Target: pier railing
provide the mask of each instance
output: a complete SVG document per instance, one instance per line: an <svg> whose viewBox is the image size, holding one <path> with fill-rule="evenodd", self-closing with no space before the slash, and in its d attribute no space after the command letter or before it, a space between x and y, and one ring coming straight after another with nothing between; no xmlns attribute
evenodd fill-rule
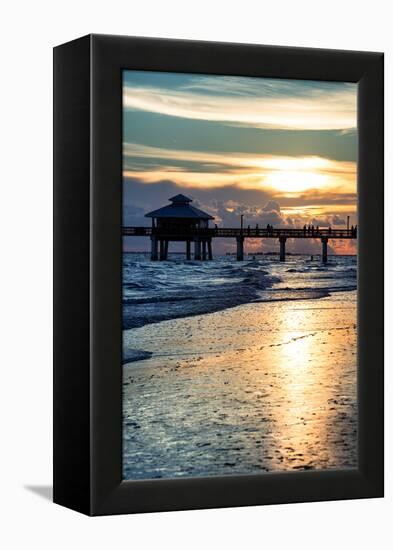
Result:
<svg viewBox="0 0 393 550"><path fill-rule="evenodd" d="M307 229L301 228L274 228L270 229L253 227L255 228L207 228L203 229L199 228L189 230L182 228L163 228L141 227L123 226L122 231L123 236L150 236L154 235L160 238L176 238L180 240L184 240L198 238L264 238L320 238L324 237L330 239L357 239L357 229L344 229L322 228Z"/></svg>
<svg viewBox="0 0 393 550"><path fill-rule="evenodd" d="M271 238L279 240L280 248L280 260L285 261L287 239L320 239L322 246L322 261L326 263L328 255L328 240L333 239L357 239L357 228L341 229L309 227L299 228L261 228L257 227L235 228L185 228L174 224L173 226L159 227L136 227L124 226L122 232L124 236L151 236L151 260L166 260L168 256L168 246L170 241L186 241L186 258L191 260L191 243L194 242L194 258L198 260L213 259L212 248L212 238L236 238L236 256L241 262L244 258L244 241L248 238Z"/></svg>

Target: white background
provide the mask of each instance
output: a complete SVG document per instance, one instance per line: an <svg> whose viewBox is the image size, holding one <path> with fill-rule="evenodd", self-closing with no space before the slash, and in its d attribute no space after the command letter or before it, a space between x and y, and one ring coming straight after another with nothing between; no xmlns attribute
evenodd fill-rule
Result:
<svg viewBox="0 0 393 550"><path fill-rule="evenodd" d="M1 367L0 390L0 545L4 548L121 548L242 548L307 549L392 548L392 439L387 430L387 478L385 499L328 503L302 504L222 510L95 518L91 519L52 504L48 497L51 480L51 445L52 323L51 319L52 223L52 47L87 33L102 33L286 45L384 51L387 76L387 152L391 151L392 112L390 98L392 94L392 19L388 1L335 0L205 1L199 0L124 1L114 0L20 1L2 3L0 25L0 95L1 174L0 231L1 238L0 257ZM391 344L388 340L386 398L388 427L392 411ZM387 158L386 172L388 212L392 211L391 172ZM391 335L392 292L387 287L388 331ZM388 215L387 242L391 253L392 218ZM388 277L392 275L392 261L387 257Z"/></svg>

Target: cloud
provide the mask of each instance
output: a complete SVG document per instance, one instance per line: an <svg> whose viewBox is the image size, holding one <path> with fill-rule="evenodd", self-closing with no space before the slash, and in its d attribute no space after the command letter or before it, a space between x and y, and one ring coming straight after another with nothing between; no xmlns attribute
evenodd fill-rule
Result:
<svg viewBox="0 0 393 550"><path fill-rule="evenodd" d="M347 225L346 224L346 220L336 214L332 214L322 218L312 218L310 222L312 225L322 227L333 226L331 227Z"/></svg>
<svg viewBox="0 0 393 550"><path fill-rule="evenodd" d="M344 219L339 216L335 214L331 216L331 221L332 225L345 225L346 223L345 219Z"/></svg>
<svg viewBox="0 0 393 550"><path fill-rule="evenodd" d="M182 150L150 146L126 142L123 147L124 169L124 176L141 178L147 183L168 179L183 187L216 188L229 186L253 189L269 189L281 196L300 196L314 189L319 193L341 194L356 191L356 163L348 161L339 161L317 156L297 156L262 154L238 152L221 152Z"/></svg>
<svg viewBox="0 0 393 550"><path fill-rule="evenodd" d="M211 121L185 119L129 109L123 111L124 142L136 142L157 147L171 148L181 150L228 152L235 151L258 154L270 154L300 156L318 156L340 160L357 161L357 134L356 130L345 132L338 130L307 130L290 130L254 128L247 126L232 126Z"/></svg>
<svg viewBox="0 0 393 550"><path fill-rule="evenodd" d="M274 201L269 201L264 205L257 206L240 203L236 204L233 200L228 201L216 201L210 205L199 203L199 207L207 211L214 216L217 224L223 227L240 227L241 214L243 217L243 223L244 227L248 226L253 227L257 226L264 227L268 224L278 227L288 227L293 225L293 221L289 218L287 218L281 214L279 204Z"/></svg>
<svg viewBox="0 0 393 550"><path fill-rule="evenodd" d="M262 210L266 212L275 211L280 212L280 206L278 202L270 200L263 208Z"/></svg>
<svg viewBox="0 0 393 550"><path fill-rule="evenodd" d="M243 125L256 128L271 128L289 130L346 130L356 128L356 86L334 83L329 86L316 83L309 87L293 81L275 83L271 79L268 84L264 79L247 79L243 81L229 77L210 77L208 81L201 79L185 85L176 85L176 80L173 87L156 85L151 81L145 85L133 85L129 80L123 88L123 108L189 119L211 121L232 125ZM252 86L246 81L252 80Z"/></svg>

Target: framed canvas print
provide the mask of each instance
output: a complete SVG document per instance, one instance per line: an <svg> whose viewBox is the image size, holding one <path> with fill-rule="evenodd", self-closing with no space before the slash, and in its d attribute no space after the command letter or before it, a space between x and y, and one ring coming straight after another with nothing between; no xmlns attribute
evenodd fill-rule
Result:
<svg viewBox="0 0 393 550"><path fill-rule="evenodd" d="M383 496L383 54L374 53L89 35L54 49L54 502L90 515L96 515L374 497Z"/></svg>

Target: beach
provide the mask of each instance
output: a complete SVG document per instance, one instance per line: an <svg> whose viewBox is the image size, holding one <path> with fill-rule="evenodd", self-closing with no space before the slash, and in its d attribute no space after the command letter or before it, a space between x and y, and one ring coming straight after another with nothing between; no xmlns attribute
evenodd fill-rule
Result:
<svg viewBox="0 0 393 550"><path fill-rule="evenodd" d="M354 266L334 264L321 269L316 262L310 265L305 258L294 258L284 266L272 261L244 262L244 267L263 274L267 282L264 289L260 288L251 301L216 311L151 322L124 331L123 402L123 478L139 479L241 474L314 469L355 468L357 464L356 347L356 278L346 276ZM329 293L325 281L330 278Z"/></svg>

